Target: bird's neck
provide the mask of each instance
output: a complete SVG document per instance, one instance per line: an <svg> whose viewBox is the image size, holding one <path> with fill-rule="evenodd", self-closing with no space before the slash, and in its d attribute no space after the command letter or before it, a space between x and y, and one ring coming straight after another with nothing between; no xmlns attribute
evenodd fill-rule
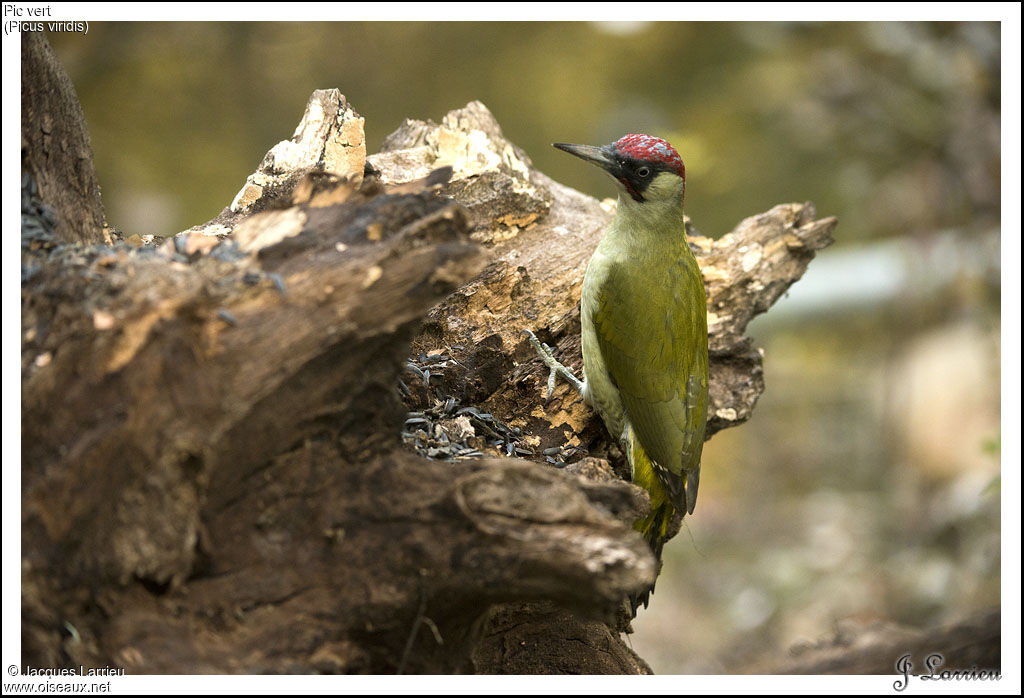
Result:
<svg viewBox="0 0 1024 698"><path fill-rule="evenodd" d="M628 195L620 195L615 217L602 242L614 247L635 259L657 260L664 257L675 259L685 250L689 250L686 238L683 211L683 199L680 191L680 196L663 199L637 202Z"/></svg>

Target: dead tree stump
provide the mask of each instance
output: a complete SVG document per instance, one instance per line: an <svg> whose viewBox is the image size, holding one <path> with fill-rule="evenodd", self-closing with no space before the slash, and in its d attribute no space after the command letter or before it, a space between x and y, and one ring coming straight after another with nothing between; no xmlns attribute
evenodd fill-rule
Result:
<svg viewBox="0 0 1024 698"><path fill-rule="evenodd" d="M650 670L622 641L624 597L654 580L654 559L631 525L646 498L600 458L608 441L595 417L563 386L546 407L541 396L545 374L520 332L531 327L579 369L578 303L585 264L611 214L607 206L546 178L503 134L486 108L475 102L446 116L441 124L406 121L378 154L365 157L361 119L337 90L315 91L294 137L274 148L223 214L174 238L139 247L29 244L23 254L22 329L23 662L37 666L118 665L130 673L257 672L519 672L643 673ZM709 291L712 375L709 433L746 421L762 388L760 352L742 335L747 323L799 278L816 251L830 243L835 219L818 220L810 204L786 204L748 220L717 241L693 234Z"/></svg>

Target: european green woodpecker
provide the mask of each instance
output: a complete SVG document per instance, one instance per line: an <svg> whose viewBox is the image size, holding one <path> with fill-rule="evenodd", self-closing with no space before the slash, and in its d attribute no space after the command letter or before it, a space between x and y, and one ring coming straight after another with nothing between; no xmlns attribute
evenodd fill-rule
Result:
<svg viewBox="0 0 1024 698"><path fill-rule="evenodd" d="M550 369L549 395L556 373L563 375L601 416L610 434L622 441L631 469L633 482L650 492L651 512L635 524L659 560L673 514L693 513L697 495L708 402L708 346L705 290L701 272L686 238L683 214L685 171L681 157L666 140L632 133L605 147L557 143L553 146L601 167L620 185L616 214L590 261L584 277L581 302L582 348L585 380L579 381L531 334L531 340ZM631 599L633 614L641 603L646 606L653 587Z"/></svg>

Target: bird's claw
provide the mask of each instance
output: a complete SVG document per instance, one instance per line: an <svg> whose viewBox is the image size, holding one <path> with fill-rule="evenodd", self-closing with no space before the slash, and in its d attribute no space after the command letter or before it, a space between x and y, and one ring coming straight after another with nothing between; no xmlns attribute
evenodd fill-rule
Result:
<svg viewBox="0 0 1024 698"><path fill-rule="evenodd" d="M555 359L551 347L540 341L532 331L524 328L523 333L528 336L530 342L544 363L550 370L548 379L546 400L550 400L556 384L557 375L561 374L576 390L582 394L584 384L575 376L573 372Z"/></svg>
<svg viewBox="0 0 1024 698"><path fill-rule="evenodd" d="M550 401L552 395L556 384L557 368L552 367L550 371L547 383L547 388L546 401Z"/></svg>

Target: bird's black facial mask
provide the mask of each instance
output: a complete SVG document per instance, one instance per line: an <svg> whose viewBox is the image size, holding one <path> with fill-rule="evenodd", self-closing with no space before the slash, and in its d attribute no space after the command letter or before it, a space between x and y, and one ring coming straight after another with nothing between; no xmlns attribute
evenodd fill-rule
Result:
<svg viewBox="0 0 1024 698"><path fill-rule="evenodd" d="M666 167L636 160L637 159L616 154L612 156L616 162L615 172L609 172L621 183L633 200L640 202L646 201L644 194L650 184L661 171L667 171Z"/></svg>
<svg viewBox="0 0 1024 698"><path fill-rule="evenodd" d="M644 193L650 184L661 171L672 171L666 164L647 162L620 153L614 143L601 147L560 143L554 143L555 147L600 167L621 184L633 200L639 202L645 202Z"/></svg>

